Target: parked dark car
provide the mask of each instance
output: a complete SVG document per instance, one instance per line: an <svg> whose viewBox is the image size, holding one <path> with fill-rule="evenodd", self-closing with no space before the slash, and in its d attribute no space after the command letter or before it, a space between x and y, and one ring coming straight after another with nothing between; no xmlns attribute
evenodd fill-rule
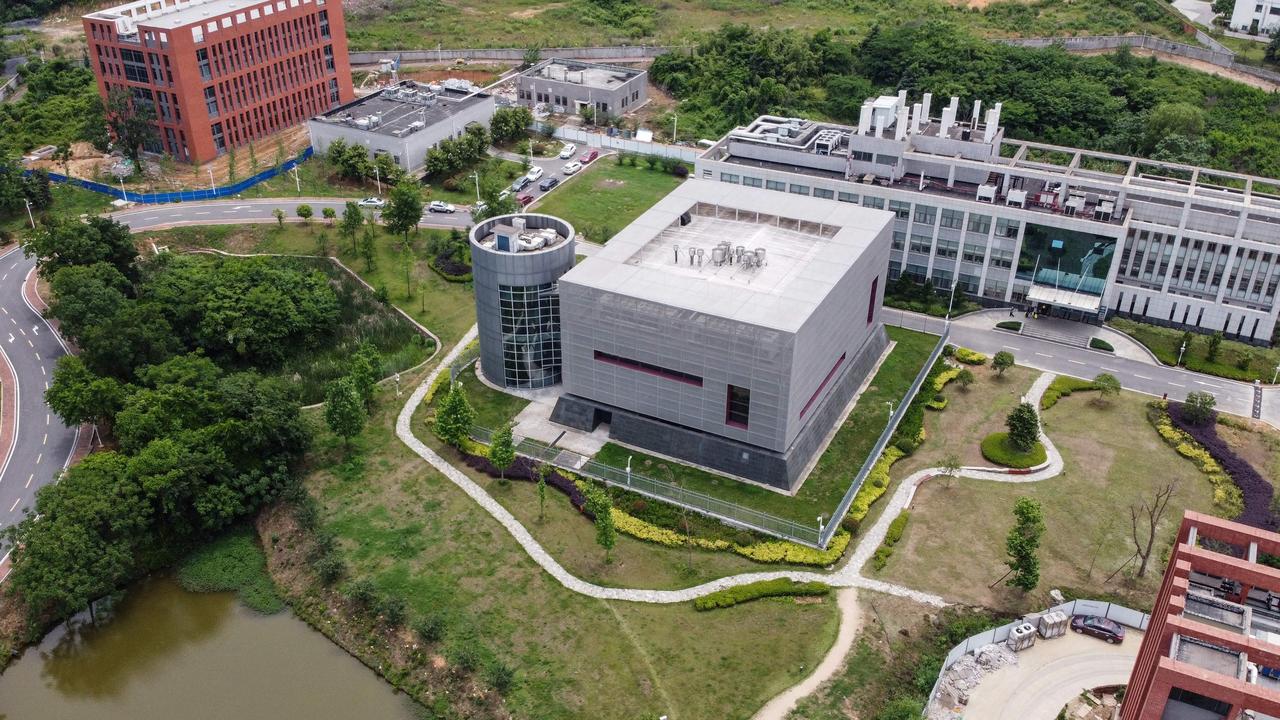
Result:
<svg viewBox="0 0 1280 720"><path fill-rule="evenodd" d="M560 183L559 179L555 177L548 177L539 182L539 189L544 192L553 188Z"/></svg>
<svg viewBox="0 0 1280 720"><path fill-rule="evenodd" d="M1104 617L1087 615L1074 615L1071 620L1071 627L1074 632L1086 634L1099 638L1111 644L1118 644L1123 642L1125 634L1124 628L1117 623Z"/></svg>
<svg viewBox="0 0 1280 720"><path fill-rule="evenodd" d="M526 175L522 175L513 182L510 189L515 192L519 192L529 186L533 182Z"/></svg>
<svg viewBox="0 0 1280 720"><path fill-rule="evenodd" d="M531 203L534 199L532 195L525 193L527 194L521 194L517 196L517 203L522 207L526 206Z"/></svg>

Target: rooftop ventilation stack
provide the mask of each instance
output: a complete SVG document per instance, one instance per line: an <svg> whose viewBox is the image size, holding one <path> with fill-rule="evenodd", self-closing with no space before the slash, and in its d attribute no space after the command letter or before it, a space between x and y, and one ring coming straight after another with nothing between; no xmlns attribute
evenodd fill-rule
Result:
<svg viewBox="0 0 1280 720"><path fill-rule="evenodd" d="M940 124L940 137L947 137L950 129L955 119L955 112L952 107L948 106L943 108Z"/></svg>
<svg viewBox="0 0 1280 720"><path fill-rule="evenodd" d="M879 138L883 136L885 127L885 115L877 115L875 119L875 137Z"/></svg>
<svg viewBox="0 0 1280 720"><path fill-rule="evenodd" d="M996 103L995 107L988 112L984 134L984 142L991 143L994 139L999 128L1000 118L1002 110L1002 103Z"/></svg>
<svg viewBox="0 0 1280 720"><path fill-rule="evenodd" d="M982 103L981 100L975 100L971 122L971 129L976 130L978 126L978 122L980 117Z"/></svg>
<svg viewBox="0 0 1280 720"><path fill-rule="evenodd" d="M921 119L923 124L926 125L930 122L930 118L932 95L931 93L924 93L922 101L922 115Z"/></svg>
<svg viewBox="0 0 1280 720"><path fill-rule="evenodd" d="M910 120L908 130L909 134L914 134L919 131L922 107L921 103L916 103L911 106Z"/></svg>
<svg viewBox="0 0 1280 720"><path fill-rule="evenodd" d="M867 135L871 128L873 107L872 102L868 100L864 102L860 110L858 125L858 135Z"/></svg>
<svg viewBox="0 0 1280 720"><path fill-rule="evenodd" d="M908 109L905 103L897 105L897 119L895 125L895 140L900 141L905 139L907 131L908 113Z"/></svg>

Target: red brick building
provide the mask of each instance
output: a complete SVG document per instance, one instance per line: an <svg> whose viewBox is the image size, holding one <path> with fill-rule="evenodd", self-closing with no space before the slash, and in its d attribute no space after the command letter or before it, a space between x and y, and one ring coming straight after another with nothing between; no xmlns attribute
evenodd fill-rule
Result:
<svg viewBox="0 0 1280 720"><path fill-rule="evenodd" d="M1262 720L1280 717L1280 570L1258 562L1266 555L1280 557L1280 534L1193 512L1186 512L1128 686L1121 713L1122 720Z"/></svg>
<svg viewBox="0 0 1280 720"><path fill-rule="evenodd" d="M147 151L167 154L183 162L207 162L230 149L297 124L354 98L341 0L139 0L86 15L82 18L91 62L104 99L111 88L126 87L137 102L152 102L158 126L158 138Z"/></svg>

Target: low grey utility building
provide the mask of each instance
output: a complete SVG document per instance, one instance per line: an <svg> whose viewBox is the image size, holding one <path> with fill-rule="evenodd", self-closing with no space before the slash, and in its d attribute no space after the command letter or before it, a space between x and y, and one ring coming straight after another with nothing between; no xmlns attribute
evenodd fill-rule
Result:
<svg viewBox="0 0 1280 720"><path fill-rule="evenodd" d="M312 146L318 154L326 152L333 141L339 139L367 149L371 158L380 153L390 154L398 166L411 172L424 165L426 151L443 140L461 136L469 124L477 123L488 127L495 109L494 96L476 91L470 83L454 81L428 85L407 80L312 118L307 122Z"/></svg>
<svg viewBox="0 0 1280 720"><path fill-rule="evenodd" d="M689 180L612 238L606 247L564 274L558 281L563 392L551 419L585 431L606 423L614 440L785 489L794 488L819 453L860 385L888 343L879 315L890 251L892 212L711 182Z"/></svg>
<svg viewBox="0 0 1280 720"><path fill-rule="evenodd" d="M615 116L626 114L647 101L647 72L639 69L562 59L548 59L537 64L517 76L517 95L521 104L531 107L542 103L552 112L578 114L585 107L593 108L595 112Z"/></svg>
<svg viewBox="0 0 1280 720"><path fill-rule="evenodd" d="M561 382L561 337L559 299L556 293L556 281L575 264L574 230L567 222L548 215L520 214L490 218L475 226L470 235L473 280L481 354L480 361L482 372L492 382L510 388L542 388Z"/></svg>

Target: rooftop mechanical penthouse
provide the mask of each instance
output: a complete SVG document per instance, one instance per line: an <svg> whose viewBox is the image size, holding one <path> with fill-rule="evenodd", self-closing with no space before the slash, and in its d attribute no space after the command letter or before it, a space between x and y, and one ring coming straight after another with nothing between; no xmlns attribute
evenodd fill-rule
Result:
<svg viewBox="0 0 1280 720"><path fill-rule="evenodd" d="M158 140L145 148L148 152L165 153L183 162L206 162L233 148L296 124L354 98L341 0L140 0L82 16L89 56L103 98L114 88L126 88L134 102L152 106L156 119Z"/></svg>
<svg viewBox="0 0 1280 720"><path fill-rule="evenodd" d="M1000 123L1001 104L983 112L981 101L963 111L954 97L935 118L930 93L911 104L905 92L866 101L856 127L765 115L727 134L696 161L696 177L779 193L892 211L895 215L888 272L956 289L994 304L1023 303L1061 316L1094 320L1117 314L1163 325L1189 328L1259 343L1271 341L1278 312L1276 293L1280 278L1280 181L1171 163L1006 139Z"/></svg>
<svg viewBox="0 0 1280 720"><path fill-rule="evenodd" d="M612 439L787 490L797 486L889 341L878 316L889 249L890 213L691 179L612 238L602 250L572 268L558 279L563 391L551 419L585 431L607 423Z"/></svg>

